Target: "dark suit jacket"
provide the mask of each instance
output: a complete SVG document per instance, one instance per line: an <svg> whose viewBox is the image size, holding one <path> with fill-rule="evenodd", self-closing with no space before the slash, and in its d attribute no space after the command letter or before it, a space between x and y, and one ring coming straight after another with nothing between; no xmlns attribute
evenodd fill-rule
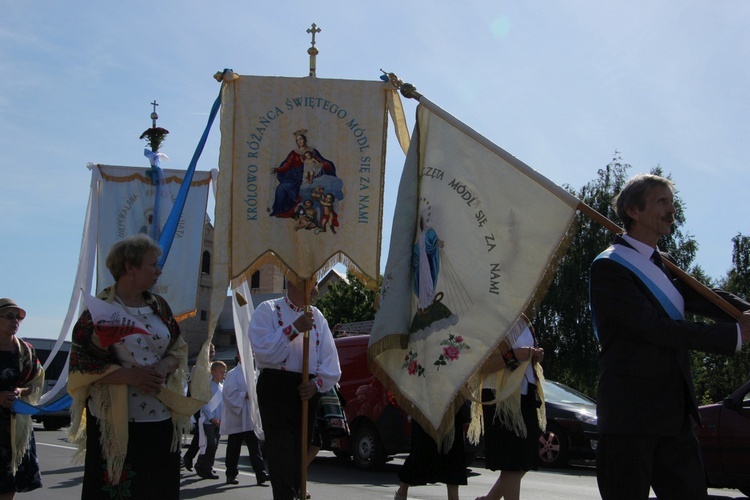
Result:
<svg viewBox="0 0 750 500"><path fill-rule="evenodd" d="M712 324L672 320L644 283L625 267L609 259L598 259L592 264L590 272L591 302L601 345L597 409L599 433L650 436L667 436L677 434L683 426L686 414L692 414L698 423L699 419L689 357L689 350L732 355L737 345L737 322L709 301L678 281L672 280L686 301L684 310L717 320ZM741 310L750 309L750 304L726 292L714 290ZM631 246L617 235L613 243ZM668 254L662 254L663 258L673 260Z"/></svg>

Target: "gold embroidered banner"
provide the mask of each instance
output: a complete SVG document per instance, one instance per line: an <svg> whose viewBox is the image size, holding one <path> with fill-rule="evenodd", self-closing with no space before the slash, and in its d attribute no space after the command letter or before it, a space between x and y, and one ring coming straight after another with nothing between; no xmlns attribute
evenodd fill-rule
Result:
<svg viewBox="0 0 750 500"><path fill-rule="evenodd" d="M578 200L421 97L417 120L399 189L387 265L381 288L380 308L375 318L368 351L371 369L397 397L400 404L439 442L452 429L455 412L464 399L461 390L470 382L477 382L476 371L534 298L547 272L553 272L561 243L576 212Z"/></svg>
<svg viewBox="0 0 750 500"><path fill-rule="evenodd" d="M379 270L387 106L388 85L379 81L326 80L312 77L298 78L243 76L223 86L221 126L220 192L217 196L217 219L225 206L229 224L227 241L229 278L248 277L264 263L272 261L306 279L341 262L369 283L376 282ZM219 197L231 196L230 204L220 202Z"/></svg>

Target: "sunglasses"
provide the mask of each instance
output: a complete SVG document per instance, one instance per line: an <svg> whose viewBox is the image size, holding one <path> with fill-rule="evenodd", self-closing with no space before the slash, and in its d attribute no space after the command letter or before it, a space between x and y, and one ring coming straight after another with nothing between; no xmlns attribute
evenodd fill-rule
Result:
<svg viewBox="0 0 750 500"><path fill-rule="evenodd" d="M19 321L19 322L23 320L24 316L19 313L15 313L9 312L2 317L4 317L10 321L12 321L15 319Z"/></svg>

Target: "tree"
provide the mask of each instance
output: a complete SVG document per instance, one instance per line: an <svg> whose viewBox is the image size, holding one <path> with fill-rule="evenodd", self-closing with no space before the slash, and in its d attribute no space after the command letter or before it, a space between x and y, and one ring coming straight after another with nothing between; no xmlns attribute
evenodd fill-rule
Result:
<svg viewBox="0 0 750 500"><path fill-rule="evenodd" d="M730 270L726 279L722 286L726 290L731 292L741 297L750 297L750 237L738 233L732 240L733 244L732 263L733 267Z"/></svg>
<svg viewBox="0 0 750 500"><path fill-rule="evenodd" d="M326 294L315 301L315 305L321 310L332 328L336 324L372 320L376 314L374 304L377 292L366 288L360 280L348 270L346 279L332 285Z"/></svg>
<svg viewBox="0 0 750 500"><path fill-rule="evenodd" d="M547 377L575 387L588 395L595 396L598 377L598 359L599 345L595 335L589 305L589 267L596 256L610 245L613 234L586 215L579 213L566 236L567 250L559 260L559 265L550 283L546 295L533 316L532 322L537 333L540 344L545 350L544 370ZM566 186L571 193L609 219L621 224L612 207L612 200L629 179L627 172L631 166L623 162L617 150L612 160L605 168L598 171L598 177L584 186L578 193ZM681 227L684 223L683 202L675 195L676 220L673 233L659 242L659 246L673 254L680 266L687 270L695 255L698 245L689 235L683 233ZM658 165L650 173L657 175L663 175Z"/></svg>
<svg viewBox="0 0 750 500"><path fill-rule="evenodd" d="M746 348L734 356L726 356L713 354L693 353L693 371L697 397L700 404L708 404L717 402L729 395L735 389L745 382L750 372L750 351ZM740 297L750 297L750 237L739 234L733 238L732 267L724 280L720 284L721 288Z"/></svg>

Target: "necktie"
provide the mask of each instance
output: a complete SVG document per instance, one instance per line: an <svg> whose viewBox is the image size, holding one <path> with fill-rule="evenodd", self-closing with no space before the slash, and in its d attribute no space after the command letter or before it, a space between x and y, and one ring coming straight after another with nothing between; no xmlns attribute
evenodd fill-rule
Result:
<svg viewBox="0 0 750 500"><path fill-rule="evenodd" d="M660 269L663 270L664 268L661 256L658 250L654 250L654 251L651 257L652 262Z"/></svg>

